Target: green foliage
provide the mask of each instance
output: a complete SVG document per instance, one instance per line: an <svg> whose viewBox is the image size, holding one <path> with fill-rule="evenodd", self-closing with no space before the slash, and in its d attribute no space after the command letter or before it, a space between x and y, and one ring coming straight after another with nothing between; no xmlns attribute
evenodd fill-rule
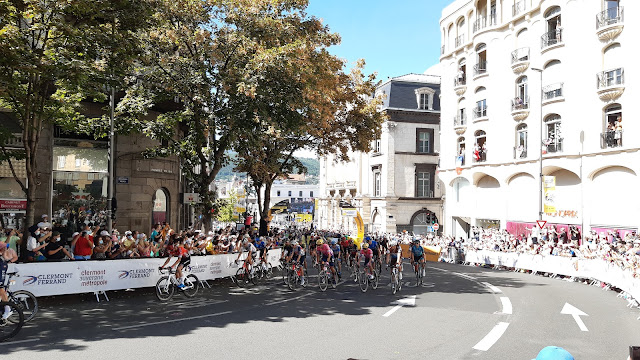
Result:
<svg viewBox="0 0 640 360"><path fill-rule="evenodd" d="M238 198L236 192L232 191L227 198L221 199L223 198L216 199L215 206L216 211L215 216L216 220L220 222L235 222L233 215L234 211Z"/></svg>

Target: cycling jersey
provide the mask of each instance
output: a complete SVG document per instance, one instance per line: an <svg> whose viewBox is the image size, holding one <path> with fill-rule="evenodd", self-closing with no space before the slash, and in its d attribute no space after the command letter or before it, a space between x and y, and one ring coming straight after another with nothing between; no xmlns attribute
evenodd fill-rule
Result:
<svg viewBox="0 0 640 360"><path fill-rule="evenodd" d="M420 246L412 245L410 249L411 252L416 259L419 259L423 257L424 253L424 249Z"/></svg>
<svg viewBox="0 0 640 360"><path fill-rule="evenodd" d="M365 259L371 259L373 256L373 251L369 248L367 249L362 249L360 252L361 255L364 256Z"/></svg>
<svg viewBox="0 0 640 360"><path fill-rule="evenodd" d="M340 250L340 245L336 244L331 246L331 250L333 251L334 255L339 256L341 249Z"/></svg>
<svg viewBox="0 0 640 360"><path fill-rule="evenodd" d="M317 251L321 253L323 256L324 257L328 257L333 256L333 252L331 248L330 248L328 244L322 244L321 246L317 247Z"/></svg>
<svg viewBox="0 0 640 360"><path fill-rule="evenodd" d="M251 257L255 258L257 253L257 249L256 248L252 243L248 243L248 245L244 247L246 251L250 254Z"/></svg>
<svg viewBox="0 0 640 360"><path fill-rule="evenodd" d="M370 249L373 250L377 250L378 243L374 240L372 240L369 246Z"/></svg>

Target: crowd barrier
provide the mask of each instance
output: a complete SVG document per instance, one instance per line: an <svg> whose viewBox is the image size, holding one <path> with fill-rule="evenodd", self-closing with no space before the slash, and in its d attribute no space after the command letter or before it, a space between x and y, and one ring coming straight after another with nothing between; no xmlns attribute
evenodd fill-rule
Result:
<svg viewBox="0 0 640 360"><path fill-rule="evenodd" d="M640 279L635 279L630 271L624 270L617 265L600 259L586 259L566 257L496 252L483 250L479 251L467 251L465 255L465 261L471 263L503 266L508 267L555 274L597 280L609 284L626 292L636 299L640 299Z"/></svg>
<svg viewBox="0 0 640 360"><path fill-rule="evenodd" d="M8 272L17 271L19 276L11 287L11 291L28 290L36 296L47 296L95 292L150 287L154 287L161 276L158 267L164 264L167 258L142 258L140 259L131 259L96 261L85 261L47 262L16 264L10 264ZM188 267L188 272L197 276L199 280L211 280L235 275L239 265L235 264L238 254L220 254L222 255L191 256L191 263ZM279 265L281 249L269 250L268 261L274 268ZM178 259L172 258L168 265L172 265Z"/></svg>

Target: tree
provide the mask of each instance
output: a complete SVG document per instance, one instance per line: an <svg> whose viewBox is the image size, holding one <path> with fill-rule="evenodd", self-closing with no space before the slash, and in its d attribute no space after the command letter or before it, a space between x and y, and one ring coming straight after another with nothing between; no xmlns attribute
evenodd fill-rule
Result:
<svg viewBox="0 0 640 360"><path fill-rule="evenodd" d="M257 36L263 47L269 49L260 62L252 62L246 84L251 91L251 100L244 105L246 116L251 119L252 130L244 132L237 137L235 147L239 157L237 170L248 173L258 191L262 188L264 196L258 198L261 218L260 229L261 235L266 233L271 187L274 181L296 169L300 172L305 170L303 164L293 156L296 151L302 149L313 149L321 156L333 154L340 160L348 160L350 151L370 151L371 144L380 133L380 127L385 118L384 113L380 112L381 98L372 98L376 88L375 74L367 76L363 75L364 61L359 61L348 75L344 71L345 63L327 52L327 47L339 43L339 36L331 33L318 19L305 15L307 1L281 2L279 7L273 7L264 2L260 10L268 14L254 21L281 23L266 37Z"/></svg>
<svg viewBox="0 0 640 360"><path fill-rule="evenodd" d="M25 224L27 228L34 223L35 199L37 187L36 175L39 170L37 160L42 130L53 123L58 123L77 130L87 128L81 110L81 101L87 99L104 100L103 89L105 85L113 86L119 76L128 65L137 47L135 31L145 24L153 4L152 0L80 0L74 1L52 0L0 0L0 108L11 112L21 127L22 148L18 150L8 150L6 144L15 138L4 130L0 136L0 162L7 161L15 179L23 191L27 200L26 220ZM26 179L18 178L14 166L14 160L25 159Z"/></svg>
<svg viewBox="0 0 640 360"><path fill-rule="evenodd" d="M235 222L234 212L238 198L236 192L232 190L230 193L228 198L220 198L216 199L216 203L214 208L216 209L215 217L217 221L227 223L231 222Z"/></svg>

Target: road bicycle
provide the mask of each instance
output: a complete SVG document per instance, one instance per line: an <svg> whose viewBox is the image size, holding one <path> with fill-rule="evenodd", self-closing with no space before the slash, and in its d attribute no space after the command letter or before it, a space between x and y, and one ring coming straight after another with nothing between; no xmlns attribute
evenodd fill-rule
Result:
<svg viewBox="0 0 640 360"><path fill-rule="evenodd" d="M396 292L401 290L402 284L400 277L400 273L399 268L397 264L391 266L390 276L391 278L391 285L392 293L395 294Z"/></svg>
<svg viewBox="0 0 640 360"><path fill-rule="evenodd" d="M24 315L24 321L27 322L31 321L34 318L38 311L38 305L37 298L30 292L25 290L11 291L9 287L16 282L11 278L19 276L17 272L13 272L11 273L6 273L7 277L7 283L0 285L0 287L5 289L10 301L14 303L19 307L20 307Z"/></svg>
<svg viewBox="0 0 640 360"><path fill-rule="evenodd" d="M373 289L377 289L379 282L379 275L376 270L372 272L369 266L365 266L363 270L359 273L359 280L360 288L362 292L366 292L370 284Z"/></svg>
<svg viewBox="0 0 640 360"><path fill-rule="evenodd" d="M181 291L186 297L191 298L195 297L198 291L199 283L200 285L198 278L192 274L187 275L184 280L184 288L180 289L177 285L181 284L175 275L175 270L171 268L167 268L159 267L160 274L166 274L159 279L156 285L156 295L159 300L164 301L169 301L173 296L176 290Z"/></svg>
<svg viewBox="0 0 640 360"><path fill-rule="evenodd" d="M23 326L25 322L25 318L23 313L21 307L11 301L7 302L0 302L0 315L4 313L5 305L9 307L12 314L6 319L2 319L0 316L0 341L5 341L16 336Z"/></svg>
<svg viewBox="0 0 640 360"><path fill-rule="evenodd" d="M329 283L334 290L337 286L338 279L337 278L337 274L333 274L329 266L328 262L324 262L323 264L319 266L318 281L318 285L322 293L327 290Z"/></svg>
<svg viewBox="0 0 640 360"><path fill-rule="evenodd" d="M261 260L259 264L256 265L256 275L257 275L259 279L271 279L273 276L273 268L271 264L262 260Z"/></svg>
<svg viewBox="0 0 640 360"><path fill-rule="evenodd" d="M251 267L249 266L248 262L243 260L243 264L237 271L235 276L237 285L240 287L243 287L249 284L249 282L254 283L252 284L257 285L259 280L256 271L255 266ZM237 259L236 262L237 264Z"/></svg>
<svg viewBox="0 0 640 360"><path fill-rule="evenodd" d="M355 259L355 258L350 257L349 263L348 266L350 273L350 278L353 279L357 284L359 277L359 264Z"/></svg>
<svg viewBox="0 0 640 360"><path fill-rule="evenodd" d="M287 271L287 276L288 278L287 283L288 287L292 290L296 290L299 286L305 287L308 282L308 278L306 269L302 265L294 263ZM302 282L302 278L306 279L304 284Z"/></svg>
<svg viewBox="0 0 640 360"><path fill-rule="evenodd" d="M414 272L416 276L416 286L420 286L423 285L423 279L425 271L425 266L426 266L424 262L420 263L417 263L413 262Z"/></svg>

